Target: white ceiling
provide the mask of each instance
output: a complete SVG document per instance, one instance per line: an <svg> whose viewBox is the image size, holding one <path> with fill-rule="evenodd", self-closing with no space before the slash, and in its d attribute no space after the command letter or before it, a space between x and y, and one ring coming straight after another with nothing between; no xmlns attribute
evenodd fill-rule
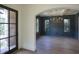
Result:
<svg viewBox="0 0 79 59"><path fill-rule="evenodd" d="M40 13L39 15L42 16L58 16L67 15L71 15L75 14L79 12L79 10L70 9L64 8L51 8L53 9L46 10Z"/></svg>

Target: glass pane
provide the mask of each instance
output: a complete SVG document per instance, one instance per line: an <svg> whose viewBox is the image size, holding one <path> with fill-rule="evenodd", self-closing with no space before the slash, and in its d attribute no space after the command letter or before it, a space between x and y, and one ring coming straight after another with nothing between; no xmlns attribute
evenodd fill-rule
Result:
<svg viewBox="0 0 79 59"><path fill-rule="evenodd" d="M45 31L48 31L49 27L49 20L45 20Z"/></svg>
<svg viewBox="0 0 79 59"><path fill-rule="evenodd" d="M16 35L16 28L15 24L10 24L10 36L12 36Z"/></svg>
<svg viewBox="0 0 79 59"><path fill-rule="evenodd" d="M16 23L16 13L12 11L10 11L10 23Z"/></svg>
<svg viewBox="0 0 79 59"><path fill-rule="evenodd" d="M0 9L0 23L8 23L8 10L1 8Z"/></svg>
<svg viewBox="0 0 79 59"><path fill-rule="evenodd" d="M1 49L0 53L4 53L8 51L9 50L8 45L8 39L4 39L0 40L0 49Z"/></svg>
<svg viewBox="0 0 79 59"><path fill-rule="evenodd" d="M37 18L36 25L36 32L39 32L39 20Z"/></svg>
<svg viewBox="0 0 79 59"><path fill-rule="evenodd" d="M70 32L70 19L64 19L64 32Z"/></svg>
<svg viewBox="0 0 79 59"><path fill-rule="evenodd" d="M16 47L16 37L11 37L10 40L10 49L12 49Z"/></svg>
<svg viewBox="0 0 79 59"><path fill-rule="evenodd" d="M0 24L0 38L3 38L8 37L8 24Z"/></svg>

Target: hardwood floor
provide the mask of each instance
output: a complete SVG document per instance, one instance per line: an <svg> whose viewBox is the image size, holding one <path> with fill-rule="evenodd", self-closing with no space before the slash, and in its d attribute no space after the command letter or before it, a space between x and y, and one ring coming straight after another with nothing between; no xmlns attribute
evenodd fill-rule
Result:
<svg viewBox="0 0 79 59"><path fill-rule="evenodd" d="M72 38L62 37L51 37L47 36L44 36L40 37L37 41L37 53L40 54L78 54L79 52L79 41Z"/></svg>
<svg viewBox="0 0 79 59"><path fill-rule="evenodd" d="M53 37L47 36L43 36L39 38L36 43L37 47L37 51L36 52L32 52L27 50L20 50L15 54L79 54L79 40L76 40L72 38L64 37Z"/></svg>

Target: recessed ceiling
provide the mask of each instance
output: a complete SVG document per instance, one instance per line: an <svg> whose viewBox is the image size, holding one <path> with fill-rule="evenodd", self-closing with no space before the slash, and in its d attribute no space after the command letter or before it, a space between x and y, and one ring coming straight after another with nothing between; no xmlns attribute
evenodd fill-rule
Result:
<svg viewBox="0 0 79 59"><path fill-rule="evenodd" d="M52 8L52 9L44 11L37 15L42 16L59 16L66 15L70 15L77 14L79 11L79 10L70 9L64 8Z"/></svg>

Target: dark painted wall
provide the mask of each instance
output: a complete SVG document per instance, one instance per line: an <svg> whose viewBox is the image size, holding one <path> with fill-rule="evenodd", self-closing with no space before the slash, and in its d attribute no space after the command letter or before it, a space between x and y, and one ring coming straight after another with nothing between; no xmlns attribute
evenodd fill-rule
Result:
<svg viewBox="0 0 79 59"><path fill-rule="evenodd" d="M47 35L56 36L62 36L63 34L63 21L58 22L58 23L55 21L54 21L51 19L49 23L51 23L49 25L49 29L48 27L49 31L46 32ZM52 18L53 18L53 17L52 16Z"/></svg>
<svg viewBox="0 0 79 59"><path fill-rule="evenodd" d="M79 13L75 15L75 36L78 40L78 17Z"/></svg>
<svg viewBox="0 0 79 59"><path fill-rule="evenodd" d="M59 22L61 23L56 23L51 20L50 19L56 16L52 16L48 17L50 16L44 17L37 16L39 17L37 17L39 20L39 25L40 23L39 27L39 31L40 35L44 35L55 36L64 36L76 38L78 37L78 33L77 35L78 31L77 30L78 26L76 25L78 25L77 21L78 23L77 19L78 19L77 15L68 15L66 16L62 16L63 19L70 19L70 32L64 32L64 21L63 20ZM48 20L49 18L49 22L50 22L48 30L45 32L45 20Z"/></svg>
<svg viewBox="0 0 79 59"><path fill-rule="evenodd" d="M40 35L45 35L45 27L44 29L45 25L44 23L45 19L41 17L38 19L40 19L39 22L40 26L39 24L39 29Z"/></svg>

